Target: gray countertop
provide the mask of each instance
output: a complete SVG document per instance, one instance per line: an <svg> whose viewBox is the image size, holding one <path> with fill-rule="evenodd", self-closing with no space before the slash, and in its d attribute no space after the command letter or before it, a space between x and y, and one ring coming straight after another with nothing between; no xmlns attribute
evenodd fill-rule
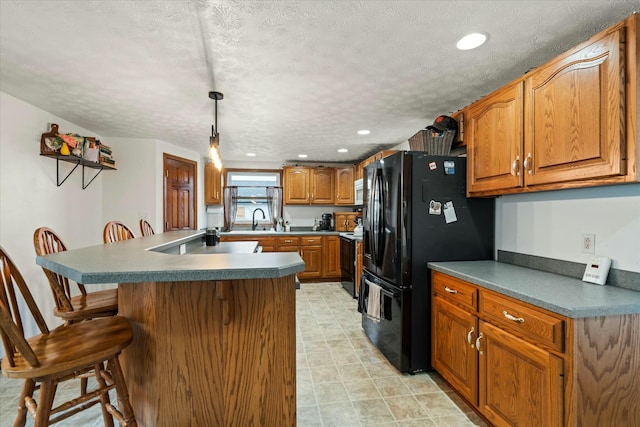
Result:
<svg viewBox="0 0 640 427"><path fill-rule="evenodd" d="M192 254L179 255L161 252L162 250L191 242L204 236L205 231L184 230L163 233L109 244L99 245L36 257L36 264L83 284L112 283L129 283L155 281L226 280L258 278L284 277L304 270L305 264L296 252L268 253L234 253Z"/></svg>
<svg viewBox="0 0 640 427"><path fill-rule="evenodd" d="M640 292L609 286L604 286L588 283L577 279L509 264L492 261L461 261L459 262L432 262L427 264L429 268L523 301L571 318L578 318L598 316L608 316L640 313Z"/></svg>
<svg viewBox="0 0 640 427"><path fill-rule="evenodd" d="M220 236L280 236L284 237L289 236L316 235L323 236L321 235L332 236L339 236L342 232L332 231L317 231L309 230L284 232L280 232L269 230L258 230L254 231L248 230L233 230L226 232L220 232Z"/></svg>
<svg viewBox="0 0 640 427"><path fill-rule="evenodd" d="M188 255L201 254L249 254L255 252L258 246L258 241L244 241L240 242L220 242L214 246L207 246L204 244L187 252Z"/></svg>

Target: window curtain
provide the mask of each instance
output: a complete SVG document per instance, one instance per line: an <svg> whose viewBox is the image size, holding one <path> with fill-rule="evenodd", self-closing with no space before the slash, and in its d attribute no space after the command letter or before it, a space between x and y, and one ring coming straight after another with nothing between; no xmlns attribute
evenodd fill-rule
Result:
<svg viewBox="0 0 640 427"><path fill-rule="evenodd" d="M238 191L238 186L231 186L229 187L225 187L223 192L224 196L224 214L225 226L227 231L231 231L236 220L237 211Z"/></svg>
<svg viewBox="0 0 640 427"><path fill-rule="evenodd" d="M282 217L283 199L283 191L282 187L266 187L267 205L269 213L274 229L276 229L278 219Z"/></svg>

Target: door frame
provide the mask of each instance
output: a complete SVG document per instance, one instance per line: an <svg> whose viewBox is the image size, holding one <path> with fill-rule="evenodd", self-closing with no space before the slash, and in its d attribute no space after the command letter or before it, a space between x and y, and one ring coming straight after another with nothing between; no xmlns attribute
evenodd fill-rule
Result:
<svg viewBox="0 0 640 427"><path fill-rule="evenodd" d="M167 181L168 175L167 160L172 160L188 164L193 167L194 173L194 190L193 206L194 230L198 230L198 162L193 160L181 157L164 152L163 155L163 169L162 173L163 177L163 230L167 232Z"/></svg>

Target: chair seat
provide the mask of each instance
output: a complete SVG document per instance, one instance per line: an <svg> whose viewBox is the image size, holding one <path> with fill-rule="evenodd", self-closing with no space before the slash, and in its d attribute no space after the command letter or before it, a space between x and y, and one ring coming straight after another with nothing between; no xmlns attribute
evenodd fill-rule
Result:
<svg viewBox="0 0 640 427"><path fill-rule="evenodd" d="M119 316L113 316L85 321L69 325L61 326L51 331L49 335L37 335L27 340L34 351L40 363L40 367L31 367L20 354L16 355L14 362L15 366L10 366L6 357L2 361L2 372L6 378L30 378L36 381L45 381L51 378L57 378L92 367L96 364L111 358L127 346L132 341L132 328L128 320ZM75 343L71 347L68 343Z"/></svg>
<svg viewBox="0 0 640 427"><path fill-rule="evenodd" d="M80 295L69 298L74 311L61 311L54 308L54 315L64 320L78 320L109 316L117 314L118 310L118 302L117 289L106 290L91 292L86 295Z"/></svg>

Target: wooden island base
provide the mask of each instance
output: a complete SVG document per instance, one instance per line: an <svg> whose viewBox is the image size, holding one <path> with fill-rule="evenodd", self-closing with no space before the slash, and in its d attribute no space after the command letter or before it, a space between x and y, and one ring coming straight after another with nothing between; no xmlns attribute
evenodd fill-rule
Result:
<svg viewBox="0 0 640 427"><path fill-rule="evenodd" d="M279 278L241 279L222 281L148 282L119 284L119 314L131 320L134 330L133 342L122 354L122 364L130 394L130 398L139 426L296 426L295 311L295 275Z"/></svg>

